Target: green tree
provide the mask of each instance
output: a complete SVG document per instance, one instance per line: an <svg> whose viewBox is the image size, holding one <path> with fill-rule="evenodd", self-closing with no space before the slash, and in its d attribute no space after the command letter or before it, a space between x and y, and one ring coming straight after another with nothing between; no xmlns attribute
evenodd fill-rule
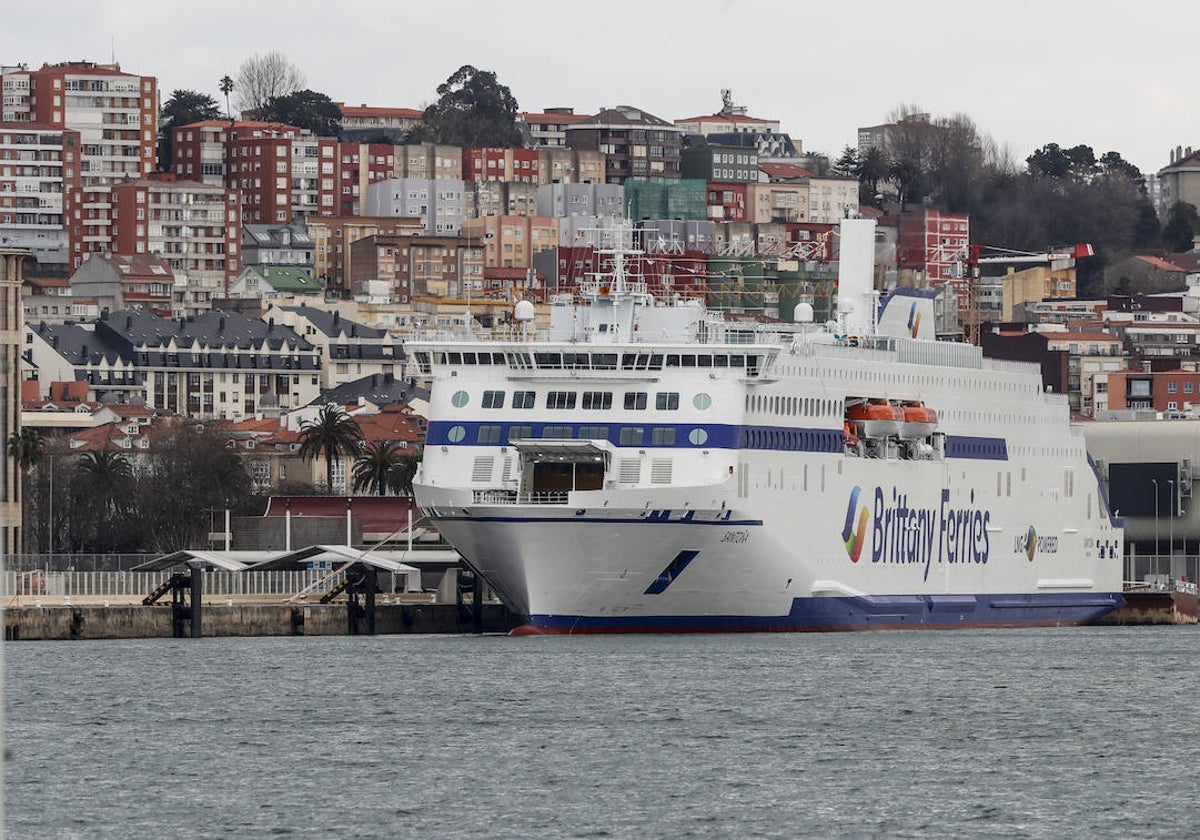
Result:
<svg viewBox="0 0 1200 840"><path fill-rule="evenodd" d="M495 72L478 70L470 65L464 65L437 88L438 100L425 109L422 124L414 131L411 140L469 147L519 147L522 141L516 122L518 105L509 88L498 83Z"/></svg>
<svg viewBox="0 0 1200 840"><path fill-rule="evenodd" d="M96 551L109 551L137 547L137 540L129 537L134 529L131 516L134 475L130 462L120 452L105 450L83 453L75 467L75 480L71 489L72 499L68 515L71 520L72 542L77 549Z"/></svg>
<svg viewBox="0 0 1200 840"><path fill-rule="evenodd" d="M326 491L332 493L334 460L338 455L357 456L361 448L363 437L360 425L339 406L331 404L322 407L314 420L303 421L299 435L300 446L298 451L301 458L312 462L322 456L326 463Z"/></svg>
<svg viewBox="0 0 1200 840"><path fill-rule="evenodd" d="M260 119L282 123L311 130L313 134L319 137L340 137L342 113L340 109L327 95L310 90L302 90L273 97L259 111Z"/></svg>
<svg viewBox="0 0 1200 840"><path fill-rule="evenodd" d="M865 193L868 199L865 203L877 207L882 207L882 197L880 193L880 183L889 176L890 165L887 157L883 150L871 145L858 159L856 176L865 188Z"/></svg>
<svg viewBox="0 0 1200 840"><path fill-rule="evenodd" d="M8 455L22 472L27 472L42 460L45 448L45 440L38 429L26 427L11 434L7 442L7 449Z"/></svg>
<svg viewBox="0 0 1200 840"><path fill-rule="evenodd" d="M205 545L212 511L238 510L251 495L251 483L241 459L223 435L190 424L170 428L155 437L150 466L139 482L137 508L142 518L144 548L160 552L167 552Z"/></svg>
<svg viewBox="0 0 1200 840"><path fill-rule="evenodd" d="M226 106L226 117L232 121L232 115L229 101L229 97L234 88L234 82L230 76L226 75L221 78L219 85L219 89L225 98Z"/></svg>
<svg viewBox="0 0 1200 840"><path fill-rule="evenodd" d="M1189 251L1193 249L1194 238L1200 230L1200 214L1195 206L1186 202L1177 202L1169 208L1162 233L1163 245L1169 252L1176 253Z"/></svg>
<svg viewBox="0 0 1200 840"><path fill-rule="evenodd" d="M398 462L393 470L393 484L396 492L410 497L414 495L413 483L420 465L421 453L409 451L401 455Z"/></svg>
<svg viewBox="0 0 1200 840"><path fill-rule="evenodd" d="M158 153L159 171L172 172L173 130L178 127L205 120L219 119L221 115L216 101L210 95L190 90L175 90L160 110Z"/></svg>
<svg viewBox="0 0 1200 840"><path fill-rule="evenodd" d="M353 483L353 492L358 493L364 491L381 496L385 495L390 491L398 491L395 485L396 469L400 462L402 451L395 441L386 440L367 443L352 469Z"/></svg>
<svg viewBox="0 0 1200 840"><path fill-rule="evenodd" d="M840 156L834 164L832 170L834 174L840 177L857 177L859 172L859 156L857 150L850 146L846 146Z"/></svg>

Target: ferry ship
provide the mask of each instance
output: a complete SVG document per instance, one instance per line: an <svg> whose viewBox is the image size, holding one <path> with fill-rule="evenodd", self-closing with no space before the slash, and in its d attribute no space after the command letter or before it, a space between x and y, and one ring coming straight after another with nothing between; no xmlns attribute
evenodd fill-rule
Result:
<svg viewBox="0 0 1200 840"><path fill-rule="evenodd" d="M452 336L408 341L405 350L431 389L426 449L414 486L421 510L532 633L794 631L1080 624L1093 621L1121 604L1123 533L1080 435L1071 428L1066 397L1044 392L1037 366L984 358L976 346L934 340L932 292L895 289L880 299L873 292L874 221L853 219L842 223L838 319L814 324L811 307L799 303L793 325L729 321L693 300L655 301L625 267L630 241L623 232L607 251L612 269L587 279L577 297L551 305L549 334L516 334L501 341ZM533 329L533 306L522 301L514 312L523 329Z"/></svg>

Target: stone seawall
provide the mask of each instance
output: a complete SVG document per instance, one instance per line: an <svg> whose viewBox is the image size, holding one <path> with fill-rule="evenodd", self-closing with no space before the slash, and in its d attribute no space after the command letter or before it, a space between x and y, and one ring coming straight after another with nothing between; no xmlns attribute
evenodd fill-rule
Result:
<svg viewBox="0 0 1200 840"><path fill-rule="evenodd" d="M182 623L182 635L190 636L190 618L182 622L176 622L171 605L149 605L15 606L4 609L5 640L172 638ZM219 636L352 635L346 604L318 605L255 604L205 604L201 614L202 636ZM469 633L472 629L471 617L453 604L390 604L376 606L375 631L377 635L412 633ZM484 605L483 632L504 633L521 623L500 605ZM368 626L364 617L356 620L354 632L366 635Z"/></svg>

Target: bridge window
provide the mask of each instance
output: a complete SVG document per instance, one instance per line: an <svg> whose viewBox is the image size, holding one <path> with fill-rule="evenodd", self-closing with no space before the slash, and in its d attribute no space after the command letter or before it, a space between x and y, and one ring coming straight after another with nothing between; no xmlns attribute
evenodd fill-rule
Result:
<svg viewBox="0 0 1200 840"><path fill-rule="evenodd" d="M482 407L486 409L498 409L503 408L505 399L505 391L500 391L488 390L483 393Z"/></svg>

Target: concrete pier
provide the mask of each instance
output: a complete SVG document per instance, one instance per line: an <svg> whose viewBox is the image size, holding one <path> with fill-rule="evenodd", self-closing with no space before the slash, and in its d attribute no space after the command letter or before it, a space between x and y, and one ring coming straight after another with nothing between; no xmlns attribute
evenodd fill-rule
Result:
<svg viewBox="0 0 1200 840"><path fill-rule="evenodd" d="M169 603L160 605L97 605L9 606L4 609L5 640L52 640L171 638L174 634L172 610ZM346 604L262 604L214 603L205 601L200 636L309 636L350 634ZM465 620L456 604L377 604L375 608L375 634L454 634L475 632L474 620ZM483 607L482 633L505 633L521 623L504 606L488 604ZM367 633L365 624L356 632Z"/></svg>

